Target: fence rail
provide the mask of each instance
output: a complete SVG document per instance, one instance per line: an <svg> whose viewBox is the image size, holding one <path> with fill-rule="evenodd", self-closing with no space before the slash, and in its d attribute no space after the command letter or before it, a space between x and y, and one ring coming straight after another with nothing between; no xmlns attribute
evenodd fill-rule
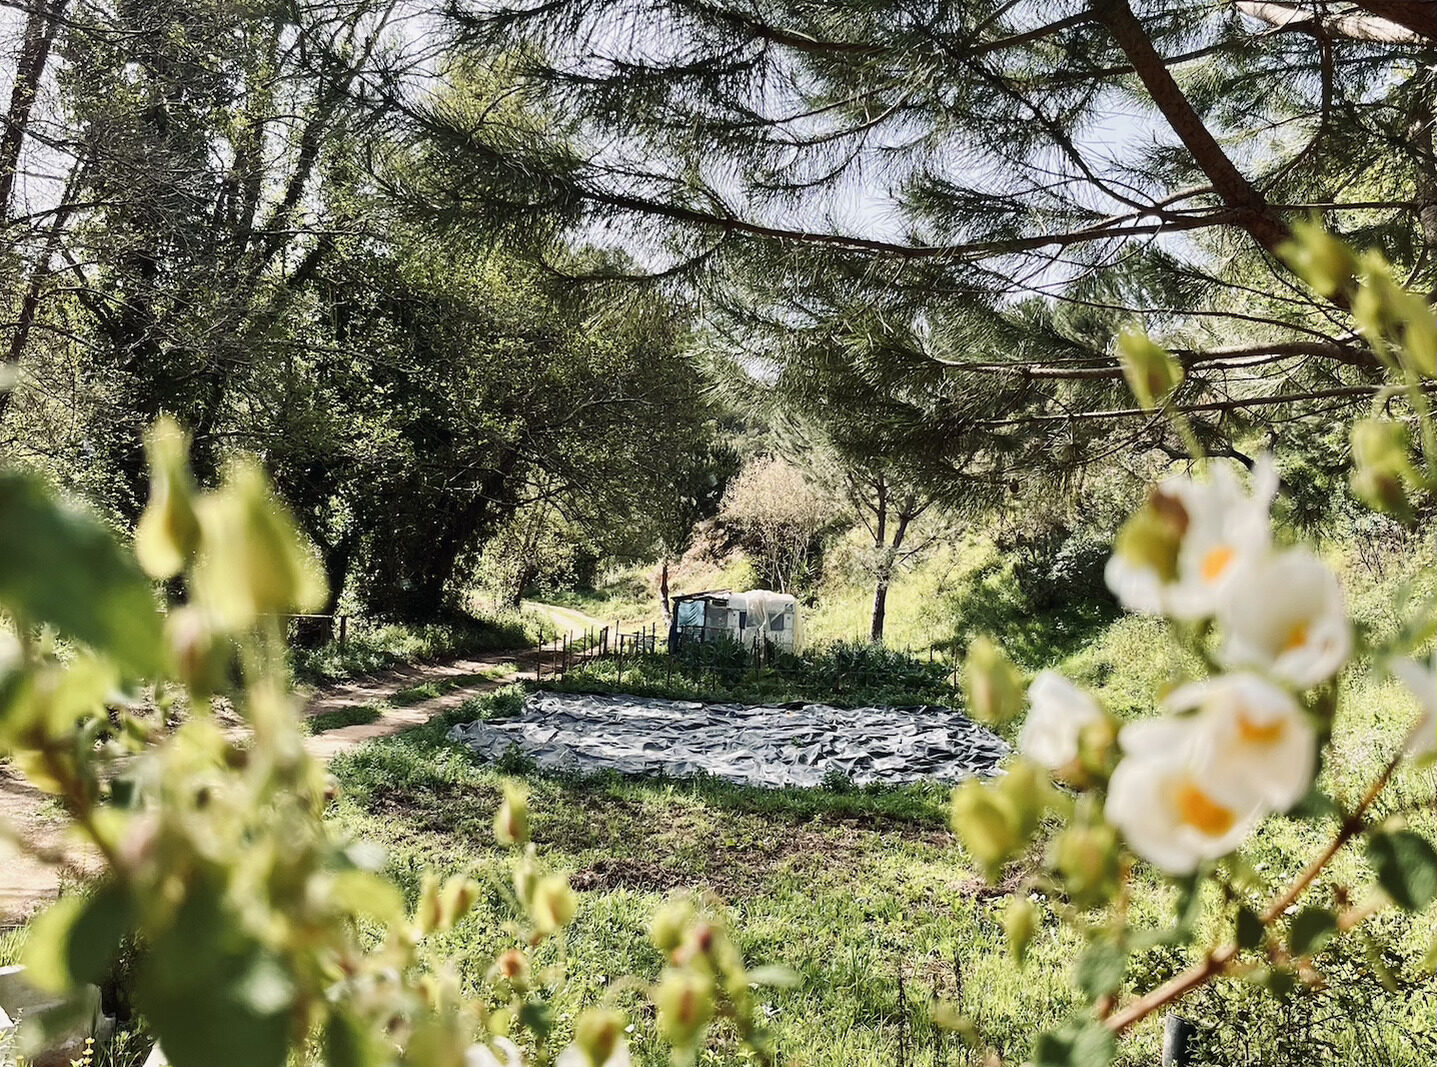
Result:
<svg viewBox="0 0 1437 1067"><path fill-rule="evenodd" d="M645 662L653 669L655 656L664 655L664 684L671 685L676 668L702 691L706 684L712 691L764 678L801 682L830 689L834 695L885 686L908 687L932 694L932 698L956 702L960 685L960 661L934 646L921 651L885 649L877 662L864 658L845 666L840 656L817 665L786 649L761 640L742 645L732 640L731 632L713 629L713 636L686 634L671 649L668 637L652 624L624 632L617 623L561 635L543 650L536 663L536 679L562 679L575 669L613 663L613 684L623 686L627 672L632 671L635 684L642 680Z"/></svg>
<svg viewBox="0 0 1437 1067"><path fill-rule="evenodd" d="M285 622L287 640L292 645L303 647L314 647L334 640L342 649L347 643L350 618L348 614L291 613L276 616Z"/></svg>

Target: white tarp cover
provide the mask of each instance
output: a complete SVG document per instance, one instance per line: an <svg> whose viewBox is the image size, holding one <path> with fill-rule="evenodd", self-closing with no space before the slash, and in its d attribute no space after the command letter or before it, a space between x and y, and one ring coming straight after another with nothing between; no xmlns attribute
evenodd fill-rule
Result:
<svg viewBox="0 0 1437 1067"><path fill-rule="evenodd" d="M818 704L755 706L666 700L648 697L535 692L526 699L523 713L514 718L455 725L448 739L462 742L483 758L495 760L515 746L545 770L616 771L624 774L682 776L706 773L732 782L773 786L815 786L834 773L861 785L876 782L898 783L929 779L953 782L977 775L990 775L1010 749L997 735L952 709L936 706L839 708Z"/></svg>

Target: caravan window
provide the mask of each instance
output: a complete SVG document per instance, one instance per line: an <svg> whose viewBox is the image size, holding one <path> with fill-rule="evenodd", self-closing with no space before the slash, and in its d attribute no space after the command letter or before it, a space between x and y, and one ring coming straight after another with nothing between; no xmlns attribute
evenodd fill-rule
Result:
<svg viewBox="0 0 1437 1067"><path fill-rule="evenodd" d="M680 628L701 628L704 624L704 602L695 600L685 600L679 602L677 608L677 623Z"/></svg>
<svg viewBox="0 0 1437 1067"><path fill-rule="evenodd" d="M785 618L784 614L780 613L770 617L769 622L769 630L775 632L782 632L785 628Z"/></svg>

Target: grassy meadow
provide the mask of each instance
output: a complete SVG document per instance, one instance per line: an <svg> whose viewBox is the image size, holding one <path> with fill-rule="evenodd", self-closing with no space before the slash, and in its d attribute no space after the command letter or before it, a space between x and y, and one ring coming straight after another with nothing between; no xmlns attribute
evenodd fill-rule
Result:
<svg viewBox="0 0 1437 1067"><path fill-rule="evenodd" d="M652 980L661 962L644 935L646 920L667 894L690 894L731 920L748 961L788 966L799 975L796 987L759 992L783 1064L818 1066L978 1064L989 1048L1009 1063L1023 1062L1036 1031L1062 1021L1073 1010L1072 972L1083 945L1044 903L1042 929L1023 968L1010 960L1002 931L1003 890L1021 882L1025 865L1013 865L996 890L975 874L947 827L947 793L939 787L762 790L709 781L539 775L521 757L486 766L443 739L449 722L516 711L522 691L512 689L474 701L444 721L363 747L332 764L344 792L332 815L348 831L384 844L390 872L412 895L425 868L503 883L508 855L493 844L491 823L504 777L521 777L532 791L535 842L548 862L570 872L583 900L563 949L577 973L601 976L560 992L562 1034L579 1007L603 998L634 1011L637 1063L663 1062L650 1019L620 975ZM1199 1025L1199 1063L1227 1067L1282 1067L1298 1063L1339 1063L1367 1067L1424 1067L1437 1057L1437 987L1417 974L1432 941L1432 909L1412 920L1390 913L1369 924L1367 935L1314 957L1313 985L1279 1002L1250 983L1227 981L1202 989L1180 1011ZM1159 623L1103 610L1035 619L1002 561L972 545L932 559L899 580L891 610L897 644L957 607L946 641L981 626L1008 638L1025 667L1056 666L1090 687L1124 719L1149 713L1154 694L1187 667ZM1333 757L1320 784L1340 804L1352 804L1401 742L1413 711L1396 685L1358 673L1346 680ZM1273 818L1248 848L1253 885L1231 892L1258 903L1291 879L1337 825ZM1124 986L1128 995L1151 987L1194 960L1199 947L1232 938L1231 911L1215 892L1199 902L1193 945L1161 944L1132 953ZM1394 553L1379 570L1338 552L1359 622L1377 631L1396 624L1391 607L1416 565L1411 554ZM430 946L435 956L455 958L463 975L479 976L507 942L503 896L496 888L469 919ZM1408 768L1397 776L1375 817L1434 833L1432 773ZM631 665L622 689L700 696L713 678L671 669L657 659ZM1134 875L1131 914L1144 929L1161 930L1173 923L1174 889L1141 868ZM1371 878L1360 852L1348 849L1303 900L1327 905ZM812 635L846 636L862 591L827 588L812 615ZM1161 1019L1150 1019L1124 1042L1118 1063L1132 1067L1159 1060ZM955 1003L977 1028L979 1051L930 1023L934 999ZM775 699L814 695L790 678L769 678L729 697ZM701 1064L743 1063L732 1035L721 1030ZM613 688L604 668L569 675L569 688ZM857 689L846 700L897 699L901 694ZM560 948L544 948L548 962L559 963ZM933 694L919 677L912 695ZM1257 977L1264 961L1246 960Z"/></svg>

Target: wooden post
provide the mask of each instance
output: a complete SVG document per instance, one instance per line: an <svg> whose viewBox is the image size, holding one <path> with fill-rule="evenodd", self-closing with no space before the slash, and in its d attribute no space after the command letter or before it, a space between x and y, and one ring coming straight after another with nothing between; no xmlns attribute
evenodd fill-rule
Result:
<svg viewBox="0 0 1437 1067"><path fill-rule="evenodd" d="M619 632L618 637L616 667L616 687L620 687L622 683L623 661L623 634Z"/></svg>
<svg viewBox="0 0 1437 1067"><path fill-rule="evenodd" d="M345 647L347 642L347 628L348 616L343 614L340 616L339 639L339 645L341 649Z"/></svg>

